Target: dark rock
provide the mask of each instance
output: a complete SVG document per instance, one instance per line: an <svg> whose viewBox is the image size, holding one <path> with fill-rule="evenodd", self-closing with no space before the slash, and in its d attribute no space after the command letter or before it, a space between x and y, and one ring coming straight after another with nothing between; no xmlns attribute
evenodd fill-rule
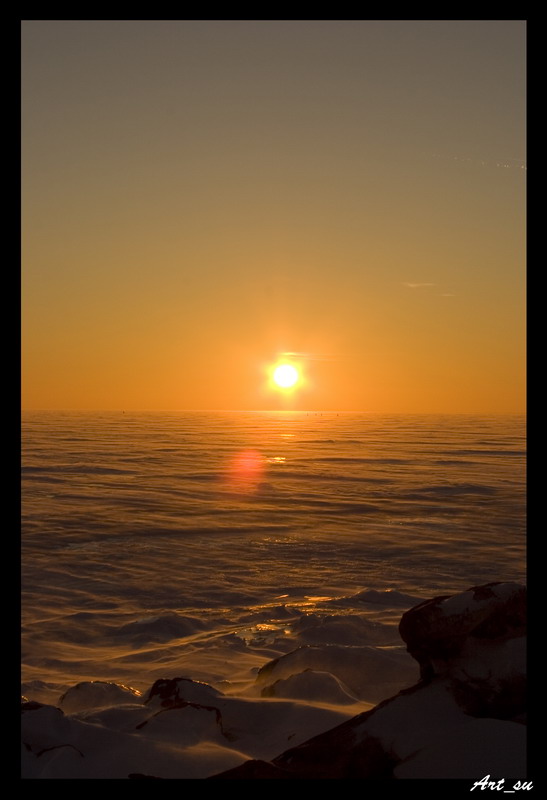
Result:
<svg viewBox="0 0 547 800"><path fill-rule="evenodd" d="M190 678L177 677L172 679L157 679L144 697L144 704L158 705L162 708L177 708L193 702L204 703L223 696L221 692L208 684L190 679Z"/></svg>
<svg viewBox="0 0 547 800"><path fill-rule="evenodd" d="M526 713L526 680L524 676L514 676L513 678L503 681L493 681L489 679L471 679L467 681L453 680L451 689L452 693L458 704L468 715L479 718L484 717L509 720L522 719Z"/></svg>
<svg viewBox="0 0 547 800"><path fill-rule="evenodd" d="M493 583L472 588L461 594L450 596L440 596L423 602L403 614L399 627L399 632L409 652L419 662L422 679L428 680L442 669L443 665L459 655L468 637L494 640L514 638L525 635L526 625L526 588L516 583Z"/></svg>
<svg viewBox="0 0 547 800"><path fill-rule="evenodd" d="M161 715L171 711L179 711L183 709L192 709L213 714L222 734L225 738L230 739L230 734L224 729L221 711L217 706L211 704L211 702L223 696L221 692L207 684L187 678L178 677L171 679L157 679L146 694L144 700L145 705L158 709L154 715L136 725L136 729L141 729Z"/></svg>

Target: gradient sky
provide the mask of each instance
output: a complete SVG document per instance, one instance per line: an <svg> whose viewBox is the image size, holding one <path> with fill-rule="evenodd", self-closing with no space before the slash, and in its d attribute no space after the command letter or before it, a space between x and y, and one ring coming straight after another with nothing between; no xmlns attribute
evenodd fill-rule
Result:
<svg viewBox="0 0 547 800"><path fill-rule="evenodd" d="M511 412L524 410L525 312L525 21L420 21L27 21L22 22L22 400L27 409L264 409L281 407L382 412ZM286 399L269 387L268 370L287 351L301 367L304 383Z"/></svg>

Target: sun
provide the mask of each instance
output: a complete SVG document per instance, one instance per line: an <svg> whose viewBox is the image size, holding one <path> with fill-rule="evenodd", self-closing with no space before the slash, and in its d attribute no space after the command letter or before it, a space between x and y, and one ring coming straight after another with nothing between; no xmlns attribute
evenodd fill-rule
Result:
<svg viewBox="0 0 547 800"><path fill-rule="evenodd" d="M293 365L284 363L276 367L273 373L273 380L276 385L281 388L292 388L299 380L300 376L298 370Z"/></svg>

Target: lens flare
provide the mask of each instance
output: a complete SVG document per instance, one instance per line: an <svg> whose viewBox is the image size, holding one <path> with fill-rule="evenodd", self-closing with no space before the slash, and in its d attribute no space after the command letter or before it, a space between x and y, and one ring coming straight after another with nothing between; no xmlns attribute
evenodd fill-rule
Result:
<svg viewBox="0 0 547 800"><path fill-rule="evenodd" d="M264 466L264 458L259 451L247 449L236 453L230 462L225 476L227 488L232 491L250 493L255 492L259 487L263 478Z"/></svg>

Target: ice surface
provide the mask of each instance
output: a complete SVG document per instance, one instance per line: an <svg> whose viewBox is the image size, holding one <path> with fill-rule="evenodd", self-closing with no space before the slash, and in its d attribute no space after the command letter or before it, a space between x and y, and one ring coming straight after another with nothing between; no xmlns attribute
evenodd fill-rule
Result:
<svg viewBox="0 0 547 800"><path fill-rule="evenodd" d="M418 671L396 630L402 613L423 600L494 580L521 581L524 575L524 460L522 420L353 415L213 414L66 414L30 414L24 427L22 694L49 707L24 712L23 776L28 777L126 777L134 772L170 777L205 777L252 758L269 758L383 700L416 680ZM164 711L158 698L144 702L155 680L184 678L183 706ZM227 485L240 452L256 450L263 478L251 485ZM508 666L522 658L509 644L503 654ZM466 610L467 598L455 610Z"/></svg>

